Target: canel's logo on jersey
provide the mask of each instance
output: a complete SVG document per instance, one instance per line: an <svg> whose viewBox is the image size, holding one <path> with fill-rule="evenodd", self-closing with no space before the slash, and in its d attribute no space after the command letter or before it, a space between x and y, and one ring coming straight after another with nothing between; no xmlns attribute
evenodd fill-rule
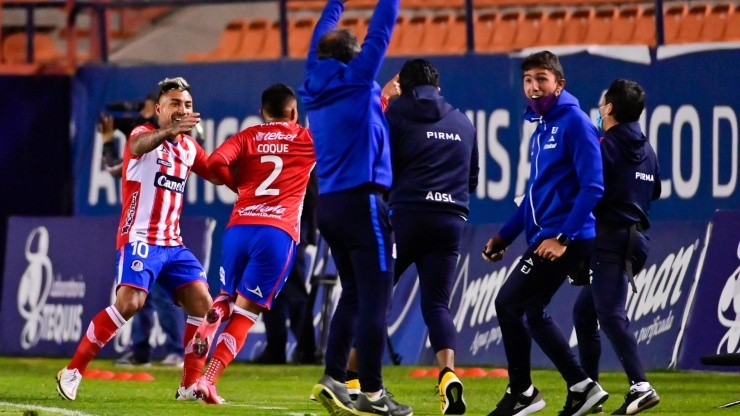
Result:
<svg viewBox="0 0 740 416"><path fill-rule="evenodd" d="M161 172L157 172L155 176L154 185L159 188L163 188L168 190L182 194L185 190L185 186L186 180L182 178L169 175L165 174Z"/></svg>
<svg viewBox="0 0 740 416"><path fill-rule="evenodd" d="M731 274L727 279L719 298L717 309L718 319L721 325L727 328L727 332L723 337L717 347L716 353L735 353L740 352L740 266ZM740 242L737 249L737 256L740 260Z"/></svg>
<svg viewBox="0 0 740 416"><path fill-rule="evenodd" d="M73 280L63 281L60 276L54 277L51 260L48 255L49 247L49 232L44 226L33 229L26 240L25 255L28 265L26 270L20 278L17 297L17 306L19 314L26 322L21 333L20 345L24 349L29 349L35 346L40 341L53 341L59 344L68 341L74 341L80 339L82 328L82 316L83 308L81 304L57 304L47 303L50 298L61 298L82 299L85 295L85 283L81 280Z"/></svg>

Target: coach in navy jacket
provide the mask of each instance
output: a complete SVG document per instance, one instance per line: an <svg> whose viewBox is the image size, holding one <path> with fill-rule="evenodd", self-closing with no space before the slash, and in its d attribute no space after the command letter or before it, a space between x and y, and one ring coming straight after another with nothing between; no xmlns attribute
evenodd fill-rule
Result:
<svg viewBox="0 0 740 416"><path fill-rule="evenodd" d="M661 184L656 154L640 128L639 118L644 109L645 92L635 81L617 80L612 83L599 104L598 120L605 132L601 143L605 188L604 195L594 210L597 234L590 264L591 282L583 287L574 305L573 315L578 341L581 364L591 378L598 379L601 350L599 326L607 336L628 377L630 388L621 407L613 414L632 415L657 405L661 399L647 380L637 349L637 345L633 332L629 330L629 321L625 308L629 284L634 284L632 277L644 266L648 251L648 238L644 233L650 226L648 217L651 201L660 197Z"/></svg>
<svg viewBox="0 0 740 416"><path fill-rule="evenodd" d="M390 128L392 162L394 181L389 193L390 215L397 243L396 280L413 262L416 266L419 277L422 315L429 331L429 338L440 369L438 384L442 414L463 414L466 407L462 392L463 386L455 374L456 329L449 309L450 295L455 279L455 267L458 260L460 243L468 213L469 196L475 189L478 182L478 155L475 129L467 116L453 107L440 95L438 70L429 62L421 58L405 62L399 74L401 96L390 105L386 112Z"/></svg>
<svg viewBox="0 0 740 416"><path fill-rule="evenodd" d="M314 140L317 162L316 168L319 184L317 219L322 238L329 244L342 284L342 292L332 319L326 351L324 374L311 392L331 414L371 413L384 408L383 414L398 416L412 414L412 408L396 402L386 394L381 373L387 327L385 317L393 285L393 235L382 195L392 183L388 127L381 108L380 85L375 81L387 50L398 13L399 0L378 0L362 48L350 30L336 28L344 7L343 0L328 0L314 31L305 67L305 80L300 90ZM357 364L361 393L355 401L351 400L345 384L349 351L353 341L357 351Z"/></svg>

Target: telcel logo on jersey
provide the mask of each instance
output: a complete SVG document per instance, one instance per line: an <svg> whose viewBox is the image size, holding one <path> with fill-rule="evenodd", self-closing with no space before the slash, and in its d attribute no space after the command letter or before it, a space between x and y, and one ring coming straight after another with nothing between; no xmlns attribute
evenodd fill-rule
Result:
<svg viewBox="0 0 740 416"><path fill-rule="evenodd" d="M175 192L182 194L185 190L185 186L186 180L182 178L177 177L165 174L161 172L156 172L154 184L157 187L166 189Z"/></svg>
<svg viewBox="0 0 740 416"><path fill-rule="evenodd" d="M82 331L82 322L83 304L61 304L47 303L50 298L71 299L84 299L86 287L81 277L65 281L61 277L53 275L52 264L48 255L49 249L49 232L43 225L32 230L27 239L25 249L25 255L28 265L19 282L17 297L18 301L17 306L20 316L26 321L21 334L20 346L26 350L32 348L40 341L52 341L58 344L79 339Z"/></svg>
<svg viewBox="0 0 740 416"><path fill-rule="evenodd" d="M279 132L259 132L255 134L255 141L261 141L282 140L293 141L298 136L295 133L291 134L286 134Z"/></svg>

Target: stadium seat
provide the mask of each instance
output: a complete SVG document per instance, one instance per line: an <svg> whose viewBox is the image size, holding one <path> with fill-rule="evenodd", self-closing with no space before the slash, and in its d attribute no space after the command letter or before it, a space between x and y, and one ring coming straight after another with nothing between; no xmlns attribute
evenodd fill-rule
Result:
<svg viewBox="0 0 740 416"><path fill-rule="evenodd" d="M740 7L736 7L732 13L728 17L725 33L723 37L725 41L740 41Z"/></svg>
<svg viewBox="0 0 740 416"><path fill-rule="evenodd" d="M699 42L703 26L710 9L706 3L699 3L691 6L688 10L686 14L681 20L676 37L675 43L692 43Z"/></svg>
<svg viewBox="0 0 740 416"><path fill-rule="evenodd" d="M664 41L667 43L676 43L678 32L681 22L687 14L687 5L684 3L677 3L670 5L666 5L664 12Z"/></svg>
<svg viewBox="0 0 740 416"><path fill-rule="evenodd" d="M281 46L280 23L279 21L269 22L266 28L266 32L263 45L255 57L257 59L272 59L279 58L281 54Z"/></svg>
<svg viewBox="0 0 740 416"><path fill-rule="evenodd" d="M474 48L476 52L490 52L489 47L491 39L499 21L499 15L494 12L487 12L483 13L476 13L476 17L474 21Z"/></svg>
<svg viewBox="0 0 740 416"><path fill-rule="evenodd" d="M487 51L496 52L511 51L514 40L517 35L517 31L522 22L524 17L522 11L517 9L513 9L502 13L497 23L494 28L489 44L487 46Z"/></svg>
<svg viewBox="0 0 740 416"><path fill-rule="evenodd" d="M512 49L517 50L535 46L537 43L544 18L544 12L539 9L531 9L525 13L523 18L519 25L511 45Z"/></svg>
<svg viewBox="0 0 740 416"><path fill-rule="evenodd" d="M561 44L566 45L572 45L583 44L587 30L593 21L594 11L593 7L586 6L577 8L571 13L563 30L561 37Z"/></svg>
<svg viewBox="0 0 740 416"><path fill-rule="evenodd" d="M608 41L611 44L621 45L632 44L633 42L633 37L638 18L642 12L641 6L635 4L623 6L619 11L613 23L611 32Z"/></svg>
<svg viewBox="0 0 740 416"><path fill-rule="evenodd" d="M612 27L617 15L617 8L610 6L605 6L596 10L593 18L586 31L583 41L584 44L595 45L602 45L607 44L611 34Z"/></svg>
<svg viewBox="0 0 740 416"><path fill-rule="evenodd" d="M467 38L466 15L462 14L460 15L455 15L450 22L450 26L448 32L446 40L442 48L444 53L455 54L464 54L467 50Z"/></svg>
<svg viewBox="0 0 740 416"><path fill-rule="evenodd" d="M639 15L637 16L633 33L630 43L632 44L654 46L656 45L656 34L655 11L655 7L651 5L642 7Z"/></svg>
<svg viewBox="0 0 740 416"><path fill-rule="evenodd" d="M239 42L239 48L231 59L246 60L257 58L263 48L264 43L267 33L267 29L271 22L269 22L265 19L254 19L242 28L241 34L241 38Z"/></svg>
<svg viewBox="0 0 740 416"><path fill-rule="evenodd" d="M709 13L706 17L699 36L700 41L709 42L718 42L723 40L725 31L728 26L727 24L730 17L734 10L733 4L726 3L724 4L716 4L711 7Z"/></svg>
<svg viewBox="0 0 740 416"><path fill-rule="evenodd" d="M191 53L184 56L185 62L193 62L214 61L236 59L240 50L242 43L243 30L247 25L247 21L242 19L236 19L229 22L222 33L216 48L209 52L205 53Z"/></svg>
<svg viewBox="0 0 740 416"><path fill-rule="evenodd" d="M288 56L296 58L306 58L310 44L311 39L316 22L315 17L305 17L299 19L293 20L289 22L288 39Z"/></svg>
<svg viewBox="0 0 740 416"><path fill-rule="evenodd" d="M444 48L449 33L452 17L450 14L440 14L431 18L424 29L424 38L418 53L425 54L442 54L447 53Z"/></svg>
<svg viewBox="0 0 740 416"><path fill-rule="evenodd" d="M547 14L546 18L542 20L542 25L540 31L539 38L537 42L538 45L557 45L561 44L561 37L565 26L569 16L567 9L556 9L551 11Z"/></svg>
<svg viewBox="0 0 740 416"><path fill-rule="evenodd" d="M37 31L33 35L33 62L27 62L27 38L25 32L20 32L12 33L4 37L2 45L4 61L7 64L25 64L29 63L43 65L55 65L59 64L63 65L65 58L64 54L57 48L54 38L50 33Z"/></svg>

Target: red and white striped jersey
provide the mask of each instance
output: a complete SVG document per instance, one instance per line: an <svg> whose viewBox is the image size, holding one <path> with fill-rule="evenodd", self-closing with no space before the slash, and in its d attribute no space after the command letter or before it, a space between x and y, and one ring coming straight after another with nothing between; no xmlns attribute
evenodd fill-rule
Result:
<svg viewBox="0 0 740 416"><path fill-rule="evenodd" d="M299 241L300 219L303 201L310 173L315 163L315 156L312 137L309 130L293 122L270 122L245 129L225 141L211 156L211 170L217 164L227 164L234 174L234 182L239 194L227 227L237 224L270 225L286 231L295 241Z"/></svg>
<svg viewBox="0 0 740 416"><path fill-rule="evenodd" d="M116 244L118 249L129 242L140 241L159 246L175 246L182 245L179 222L182 209L186 181L191 170L205 178L211 178L207 168L207 153L191 136L180 134L180 141L172 142L167 140L154 150L137 157L132 156L128 146L124 146L124 152L122 172L122 193L123 203ZM136 140L138 135L155 130L155 126L148 123L136 127L132 132L129 140Z"/></svg>

